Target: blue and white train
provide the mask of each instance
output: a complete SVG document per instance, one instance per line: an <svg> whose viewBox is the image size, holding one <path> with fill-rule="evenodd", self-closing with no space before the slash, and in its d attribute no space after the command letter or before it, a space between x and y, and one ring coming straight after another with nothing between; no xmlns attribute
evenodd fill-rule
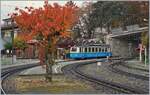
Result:
<svg viewBox="0 0 150 95"><path fill-rule="evenodd" d="M108 57L112 56L110 45L98 44L99 45L95 45L81 46L75 46L70 48L69 58L74 59L81 59L92 58L96 58L105 57L110 56Z"/></svg>

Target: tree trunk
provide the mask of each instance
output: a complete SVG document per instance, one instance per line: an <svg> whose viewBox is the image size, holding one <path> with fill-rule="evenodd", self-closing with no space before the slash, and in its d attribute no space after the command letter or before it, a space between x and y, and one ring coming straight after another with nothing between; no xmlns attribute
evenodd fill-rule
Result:
<svg viewBox="0 0 150 95"><path fill-rule="evenodd" d="M48 54L47 57L49 59L46 59L46 80L49 82L53 81L52 80L52 63L53 65L52 61L53 63L51 54Z"/></svg>
<svg viewBox="0 0 150 95"><path fill-rule="evenodd" d="M55 45L54 47L53 42L51 38L49 36L48 39L48 47L47 47L45 52L46 56L45 54L46 60L46 79L48 82L52 82L52 73L53 75L52 71L52 67L55 61L55 56L54 58L55 51L55 47L54 49Z"/></svg>

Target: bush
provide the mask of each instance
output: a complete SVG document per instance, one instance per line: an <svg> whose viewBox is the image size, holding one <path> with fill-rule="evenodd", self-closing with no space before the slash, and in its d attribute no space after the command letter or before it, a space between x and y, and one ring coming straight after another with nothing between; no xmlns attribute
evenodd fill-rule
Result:
<svg viewBox="0 0 150 95"><path fill-rule="evenodd" d="M12 48L12 43L9 42L4 45L5 49L11 50Z"/></svg>
<svg viewBox="0 0 150 95"><path fill-rule="evenodd" d="M14 46L17 48L24 50L26 47L27 49L27 45L26 42L18 37L17 36L14 40Z"/></svg>

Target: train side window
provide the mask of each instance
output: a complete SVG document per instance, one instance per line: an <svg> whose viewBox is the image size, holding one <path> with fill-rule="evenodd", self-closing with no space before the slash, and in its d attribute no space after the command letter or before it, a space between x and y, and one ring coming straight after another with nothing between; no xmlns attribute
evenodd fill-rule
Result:
<svg viewBox="0 0 150 95"><path fill-rule="evenodd" d="M89 46L89 51L87 52L91 52L91 48Z"/></svg>
<svg viewBox="0 0 150 95"><path fill-rule="evenodd" d="M107 52L107 48L105 48L105 52Z"/></svg>
<svg viewBox="0 0 150 95"><path fill-rule="evenodd" d="M99 48L99 52L101 52L101 48Z"/></svg>
<svg viewBox="0 0 150 95"><path fill-rule="evenodd" d="M98 48L96 46L95 51L96 52L98 52Z"/></svg>
<svg viewBox="0 0 150 95"><path fill-rule="evenodd" d="M87 52L87 48L83 49L86 51L84 52Z"/></svg>
<svg viewBox="0 0 150 95"><path fill-rule="evenodd" d="M101 51L104 52L104 48L102 48Z"/></svg>
<svg viewBox="0 0 150 95"><path fill-rule="evenodd" d="M78 52L82 52L82 48L80 46L80 51Z"/></svg>
<svg viewBox="0 0 150 95"><path fill-rule="evenodd" d="M92 52L94 52L94 47L92 47Z"/></svg>

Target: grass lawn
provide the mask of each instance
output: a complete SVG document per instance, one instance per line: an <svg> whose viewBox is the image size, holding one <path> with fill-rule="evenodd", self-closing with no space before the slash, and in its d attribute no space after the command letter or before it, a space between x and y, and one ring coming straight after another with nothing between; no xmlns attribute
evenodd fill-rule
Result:
<svg viewBox="0 0 150 95"><path fill-rule="evenodd" d="M72 93L86 93L94 88L92 88L92 87L80 81L68 78L63 75L54 75L53 77L53 81L51 82L47 82L45 81L45 77L43 76L20 76L16 77L15 81L16 85L16 88L17 92L22 93L35 93L39 92L37 93L52 94L58 94L69 93L67 94Z"/></svg>

